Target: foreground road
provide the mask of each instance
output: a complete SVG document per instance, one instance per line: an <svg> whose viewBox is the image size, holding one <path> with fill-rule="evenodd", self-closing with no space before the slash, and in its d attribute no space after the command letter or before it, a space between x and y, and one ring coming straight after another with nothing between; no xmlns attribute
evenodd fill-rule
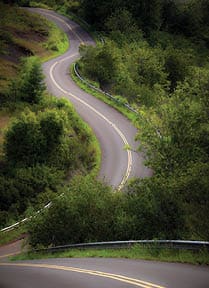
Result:
<svg viewBox="0 0 209 288"><path fill-rule="evenodd" d="M100 143L102 151L102 162L100 172L100 179L104 179L106 182L114 187L122 187L129 177L142 177L150 176L151 172L143 164L143 157L139 154L124 150L124 145L129 144L133 149L137 149L138 144L134 139L136 134L136 130L128 120L112 108L77 87L70 77L69 72L69 66L79 58L79 44L94 45L94 41L80 26L66 18L55 13L56 12L40 9L30 9L30 11L41 14L56 23L68 36L70 40L70 49L63 55L44 64L43 68L48 89L52 94L58 97L65 97L71 101L82 118L91 126L97 137Z"/></svg>
<svg viewBox="0 0 209 288"><path fill-rule="evenodd" d="M13 263L0 263L0 287L5 288L82 288L127 288L131 287L154 288L209 288L209 268L189 265L142 261L135 260L111 259L93 259L55 259L41 260Z"/></svg>

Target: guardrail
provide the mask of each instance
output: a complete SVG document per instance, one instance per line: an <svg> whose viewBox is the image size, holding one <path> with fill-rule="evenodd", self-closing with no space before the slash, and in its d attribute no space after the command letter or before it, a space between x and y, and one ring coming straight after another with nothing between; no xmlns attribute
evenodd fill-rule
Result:
<svg viewBox="0 0 209 288"><path fill-rule="evenodd" d="M13 224L0 230L0 232L8 232L18 227L19 225L24 223L32 218L34 216L30 216L30 217L25 218L21 220L20 221ZM50 207L52 203L50 202L47 204L41 209L36 212L36 214L39 214L42 210ZM61 196L63 193L60 195Z"/></svg>
<svg viewBox="0 0 209 288"><path fill-rule="evenodd" d="M88 243L72 244L60 246L53 247L42 249L36 249L31 251L36 252L48 252L52 253L65 251L71 249L114 249L129 248L134 245L139 245L146 248L155 249L167 248L170 249L182 249L198 251L199 250L205 249L209 250L209 242L203 241L194 241L174 240L132 240L128 241L120 241L100 242Z"/></svg>
<svg viewBox="0 0 209 288"><path fill-rule="evenodd" d="M112 100L120 104L121 105L122 105L132 112L133 112L137 114L139 113L132 107L127 103L124 103L122 102L118 99L109 93L104 91L99 88L98 88L91 84L80 75L77 68L77 63L74 63L74 71L76 75L81 81L94 90L103 94Z"/></svg>
<svg viewBox="0 0 209 288"><path fill-rule="evenodd" d="M101 93L108 97L110 99L116 102L125 107L130 111L140 116L140 115L137 110L136 110L127 103L124 103L109 93L104 91L99 88L98 88L91 84L80 75L77 68L77 63L74 63L74 72L77 77L84 83L89 87L96 91ZM155 128L156 133L158 136L158 137L162 138L162 136L159 130L160 129Z"/></svg>

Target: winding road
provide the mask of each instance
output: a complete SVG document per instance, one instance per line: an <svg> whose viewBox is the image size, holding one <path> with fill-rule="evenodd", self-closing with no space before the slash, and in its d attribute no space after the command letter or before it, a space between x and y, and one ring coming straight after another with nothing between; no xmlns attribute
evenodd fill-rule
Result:
<svg viewBox="0 0 209 288"><path fill-rule="evenodd" d="M69 72L69 66L79 58L79 48L80 44L91 45L95 45L93 39L77 24L63 16L58 15L56 12L40 9L29 9L39 13L56 23L68 36L70 40L70 48L65 54L57 58L47 62L43 66L43 70L46 77L46 82L48 90L54 95L58 97L64 97L69 99L85 122L87 122L97 136L101 146L102 156L101 167L99 177L114 188L122 188L129 177L138 177L143 178L151 175L151 171L143 165L143 158L141 154L134 152L124 150L124 146L129 144L135 151L139 144L134 139L136 135L136 128L119 112L92 96L86 93L77 86L70 77Z"/></svg>
<svg viewBox="0 0 209 288"><path fill-rule="evenodd" d="M136 260L114 259L51 259L30 261L8 262L7 257L11 254L16 254L20 249L20 241L0 248L0 288L79 288L83 287L88 288L127 288L131 287L152 288L209 288L209 268L189 265L154 262ZM94 45L93 41L88 34L84 31L76 24L68 19L53 12L39 9L31 10L40 13L56 23L66 32L70 39L70 49L63 55L44 64L43 67L46 78L47 87L50 92L58 97L65 97L71 101L82 118L91 126L100 142L102 151L102 164L99 177L114 187L122 188L129 177L144 177L149 176L151 172L143 166L143 159L141 155L123 149L124 145L128 143L135 150L139 144L134 141L136 130L128 120L115 110L78 88L71 79L69 75L69 65L79 57L78 50L80 43Z"/></svg>

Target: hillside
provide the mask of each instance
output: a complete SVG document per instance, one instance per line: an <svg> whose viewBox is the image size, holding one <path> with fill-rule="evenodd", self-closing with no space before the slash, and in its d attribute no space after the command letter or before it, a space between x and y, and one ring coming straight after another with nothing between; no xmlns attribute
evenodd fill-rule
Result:
<svg viewBox="0 0 209 288"><path fill-rule="evenodd" d="M12 223L39 209L66 189L65 183L76 174L85 175L93 170L96 165L97 149L96 140L88 126L79 118L71 104L63 99L57 99L47 93L42 72L41 62L64 52L69 45L66 35L53 24L38 15L34 15L18 7L1 4L0 11L0 32L1 38L0 67L1 78L0 87L1 91L0 106L0 229Z"/></svg>
<svg viewBox="0 0 209 288"><path fill-rule="evenodd" d="M67 40L62 32L56 28L56 26L48 21L46 19L35 14L31 14L25 10L0 3L0 75L0 88L1 93L5 91L10 81L17 73L21 57L36 55L44 59L45 58L49 57L59 51L67 48ZM59 42L62 42L61 46Z"/></svg>

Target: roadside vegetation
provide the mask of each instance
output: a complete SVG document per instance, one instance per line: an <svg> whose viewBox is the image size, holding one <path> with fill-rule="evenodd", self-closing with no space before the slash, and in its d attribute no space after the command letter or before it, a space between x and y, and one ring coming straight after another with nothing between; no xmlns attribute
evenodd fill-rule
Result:
<svg viewBox="0 0 209 288"><path fill-rule="evenodd" d="M0 194L0 229L24 218L32 215L57 196L62 194L69 180L76 175L97 174L100 162L100 153L97 141L91 130L78 116L69 101L62 99L57 99L47 94L41 68L41 61L62 53L68 48L68 41L63 32L40 16L32 14L17 7L1 4L1 49L0 54L1 64L4 68L1 79L0 112ZM9 232L0 232L1 244L11 240L26 229L24 225L24 229L19 229ZM5 60L9 63L5 67ZM10 70L12 66L12 74Z"/></svg>
<svg viewBox="0 0 209 288"><path fill-rule="evenodd" d="M69 45L66 35L54 24L46 20L47 19L36 14L33 14L23 9L1 3L0 1L0 39L1 43L0 50L0 95L4 94L7 89L10 82L18 73L18 67L21 57L33 56L35 55L41 58L42 61L49 59L65 52Z"/></svg>
<svg viewBox="0 0 209 288"><path fill-rule="evenodd" d="M85 249L81 250L77 249L72 249L61 252L50 253L32 252L25 253L9 258L13 261L22 260L47 259L46 258L91 258L119 258L147 260L169 262L182 263L186 263L198 265L209 265L209 252L204 250L200 251L180 250L160 248L156 248L155 246L144 247L139 245L135 245L130 248L124 249Z"/></svg>
<svg viewBox="0 0 209 288"><path fill-rule="evenodd" d="M63 187L64 196L54 198L53 205L39 214L28 225L30 247L43 247L82 242L139 239L172 239L209 240L209 176L209 116L209 68L208 64L209 36L209 0L179 2L167 0L141 1L91 1L87 0L77 1L41 1L50 7L63 10L67 13L71 11L82 17L96 29L104 33L105 43L94 47L80 46L81 59L78 63L80 73L97 86L117 96L134 106L139 112L134 122L138 129L137 137L140 141L139 150L146 154L146 163L154 172L153 177L146 179L134 179L124 189L123 193L115 193L110 188L89 176L79 176L72 178L68 186ZM24 116L23 120L31 119L30 127L42 127L42 114L32 111L28 117ZM46 165L51 159L45 154L39 165ZM202 251L207 260L194 260L201 263L208 263L208 253Z"/></svg>
<svg viewBox="0 0 209 288"><path fill-rule="evenodd" d="M3 245L5 245L13 242L16 241L27 238L27 229L25 225L23 224L20 225L14 229L4 233L0 232L0 246Z"/></svg>

